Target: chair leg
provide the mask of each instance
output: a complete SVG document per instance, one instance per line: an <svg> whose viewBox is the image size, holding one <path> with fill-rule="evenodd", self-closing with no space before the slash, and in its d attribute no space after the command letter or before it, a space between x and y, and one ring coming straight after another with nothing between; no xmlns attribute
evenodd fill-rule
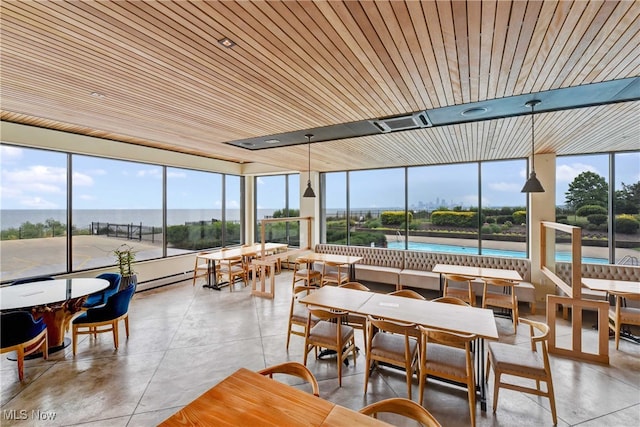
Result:
<svg viewBox="0 0 640 427"><path fill-rule="evenodd" d="M471 426L474 427L476 426L476 398L475 381L475 377L473 369L470 372L470 376L467 384L469 405L470 410Z"/></svg>
<svg viewBox="0 0 640 427"><path fill-rule="evenodd" d="M553 425L557 425L557 419L555 402L555 398L552 380L552 379L549 373L549 377L547 380L547 386L548 396L550 403L550 408L552 413Z"/></svg>
<svg viewBox="0 0 640 427"><path fill-rule="evenodd" d="M73 355L75 356L77 352L77 330L78 326L74 324L72 328L72 341Z"/></svg>
<svg viewBox="0 0 640 427"><path fill-rule="evenodd" d="M493 406L493 411L495 414L497 407L499 389L500 377L500 373L495 371L495 367L494 370L495 374L494 383Z"/></svg>
<svg viewBox="0 0 640 427"><path fill-rule="evenodd" d="M116 320L115 319L112 323L112 330L114 342L115 349L117 350L119 345L118 338L119 333L118 332L118 321Z"/></svg>
<svg viewBox="0 0 640 427"><path fill-rule="evenodd" d="M127 340L129 337L129 323L128 314L126 314L124 318L125 327L126 335Z"/></svg>
<svg viewBox="0 0 640 427"><path fill-rule="evenodd" d="M24 379L24 349L23 347L19 347L16 351L17 365L19 380L21 383Z"/></svg>
<svg viewBox="0 0 640 427"><path fill-rule="evenodd" d="M42 345L42 349L41 351L43 355L43 359L47 360L48 358L48 334L45 334L44 339L44 341Z"/></svg>

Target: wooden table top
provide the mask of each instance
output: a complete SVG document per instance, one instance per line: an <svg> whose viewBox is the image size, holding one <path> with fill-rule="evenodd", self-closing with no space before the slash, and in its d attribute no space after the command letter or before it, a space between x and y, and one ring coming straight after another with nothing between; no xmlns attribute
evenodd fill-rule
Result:
<svg viewBox="0 0 640 427"><path fill-rule="evenodd" d="M603 291L614 294L619 293L627 293L640 294L640 282L604 279L590 278L582 278L583 285L589 288L589 289Z"/></svg>
<svg viewBox="0 0 640 427"><path fill-rule="evenodd" d="M347 311L356 314L369 315L402 322L419 324L428 327L454 332L475 334L483 338L498 339L498 333L493 311L489 309L453 305L372 292L341 288L333 286L325 286L302 298L299 302L312 306L316 306Z"/></svg>
<svg viewBox="0 0 640 427"><path fill-rule="evenodd" d="M224 250L219 250L210 253L197 256L198 258L217 261L244 256L253 255L261 252L262 248L262 244L254 244L249 246ZM281 243L265 243L265 251L277 250L285 248L289 245Z"/></svg>
<svg viewBox="0 0 640 427"><path fill-rule="evenodd" d="M354 313L358 313L363 304L367 302L375 293L370 292L333 286L325 286L313 292L312 292L300 299L300 303L324 308L341 310Z"/></svg>
<svg viewBox="0 0 640 427"><path fill-rule="evenodd" d="M337 264L354 264L362 260L364 258L360 257L343 255L327 254L311 252L303 255L296 259L300 262L329 262Z"/></svg>
<svg viewBox="0 0 640 427"><path fill-rule="evenodd" d="M5 310L38 306L58 303L77 298L103 290L109 286L109 281L98 278L72 278L70 279L59 279L28 283L25 283L17 285L0 287L0 309Z"/></svg>
<svg viewBox="0 0 640 427"><path fill-rule="evenodd" d="M360 313L391 320L408 323L415 323L427 327L456 333L473 334L483 338L498 340L499 337L493 311L489 309L434 302L383 294L374 294L360 309Z"/></svg>
<svg viewBox="0 0 640 427"><path fill-rule="evenodd" d="M344 426L344 419L349 420L349 426L358 425L384 426L389 424L378 421L359 413L280 382L246 369L241 368L163 422L159 426L186 426L190 425L215 426L322 426Z"/></svg>
<svg viewBox="0 0 640 427"><path fill-rule="evenodd" d="M514 281L522 281L523 279L517 271L508 269L485 268L469 266L464 266L444 264L436 264L432 270L433 273L448 274L454 274L470 276L478 278L485 278L500 279Z"/></svg>

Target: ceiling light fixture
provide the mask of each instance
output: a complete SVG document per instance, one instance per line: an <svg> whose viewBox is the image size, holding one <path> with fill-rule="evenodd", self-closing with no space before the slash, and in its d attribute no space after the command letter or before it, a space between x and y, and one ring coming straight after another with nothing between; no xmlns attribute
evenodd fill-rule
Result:
<svg viewBox="0 0 640 427"><path fill-rule="evenodd" d="M529 193L544 192L545 191L540 182L536 176L534 163L535 151L534 145L535 141L534 132L534 109L541 101L533 99L535 100L528 101L525 105L528 107L531 107L531 142L532 146L531 157L531 170L530 175L528 179L522 188L521 192L525 193Z"/></svg>
<svg viewBox="0 0 640 427"><path fill-rule="evenodd" d="M218 40L218 44L219 43L226 48L231 48L235 46L237 44L227 37L221 38L223 39Z"/></svg>
<svg viewBox="0 0 640 427"><path fill-rule="evenodd" d="M308 141L308 178L307 187L303 195L304 198L315 198L315 194L311 186L310 173L310 147L311 139L313 136L313 134L306 134L305 137L307 137Z"/></svg>

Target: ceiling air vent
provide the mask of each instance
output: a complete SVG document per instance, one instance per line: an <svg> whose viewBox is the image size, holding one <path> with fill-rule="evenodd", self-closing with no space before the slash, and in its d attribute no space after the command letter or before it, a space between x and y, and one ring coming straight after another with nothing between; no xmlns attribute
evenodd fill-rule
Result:
<svg viewBox="0 0 640 427"><path fill-rule="evenodd" d="M383 132L390 132L414 129L419 128L430 127L432 125L428 118L427 114L424 112L415 113L411 115L386 118L374 121L372 122Z"/></svg>

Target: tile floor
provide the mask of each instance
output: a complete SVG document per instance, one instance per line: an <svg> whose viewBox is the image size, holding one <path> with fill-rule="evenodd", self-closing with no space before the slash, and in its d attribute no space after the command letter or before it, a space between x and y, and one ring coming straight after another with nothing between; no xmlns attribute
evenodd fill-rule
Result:
<svg viewBox="0 0 640 427"><path fill-rule="evenodd" d="M119 350L114 350L110 334L102 334L95 340L85 335L79 344L77 357L73 357L70 347L47 360L26 361L25 380L22 384L17 380L16 366L3 355L0 365L2 415L0 425L20 425L155 426L241 366L255 370L287 360L302 361L303 338L293 336L288 353L285 348L291 273L286 271L277 276L277 294L274 300L252 297L249 289L237 284L235 292L204 289L201 282L193 288L190 281L136 294L130 308L131 337L125 341L123 331ZM551 356L559 426L636 426L640 424L640 346L623 340L617 352L610 340L611 358L609 367ZM310 360L309 367L318 378L322 397L354 409L380 399L395 396L407 397L404 374L389 368L373 372L367 395L363 393L364 355L361 351L356 360L343 370L343 386L338 388L335 360ZM501 390L497 413L492 413L492 378L489 383L488 412L477 411L477 426L543 426L552 424L548 400L508 390ZM468 404L465 390L434 381L428 381L424 404L444 426L469 426ZM521 328L515 336L509 319L496 318L502 341L528 346L527 330ZM595 330L584 329L583 339L587 346L595 343ZM570 339L565 326L559 329L563 339ZM355 331L359 347L364 348L360 331ZM415 380L413 392L416 400L419 390ZM387 419L402 426L402 420ZM528 315L524 306L521 315ZM534 319L545 320L541 314Z"/></svg>

